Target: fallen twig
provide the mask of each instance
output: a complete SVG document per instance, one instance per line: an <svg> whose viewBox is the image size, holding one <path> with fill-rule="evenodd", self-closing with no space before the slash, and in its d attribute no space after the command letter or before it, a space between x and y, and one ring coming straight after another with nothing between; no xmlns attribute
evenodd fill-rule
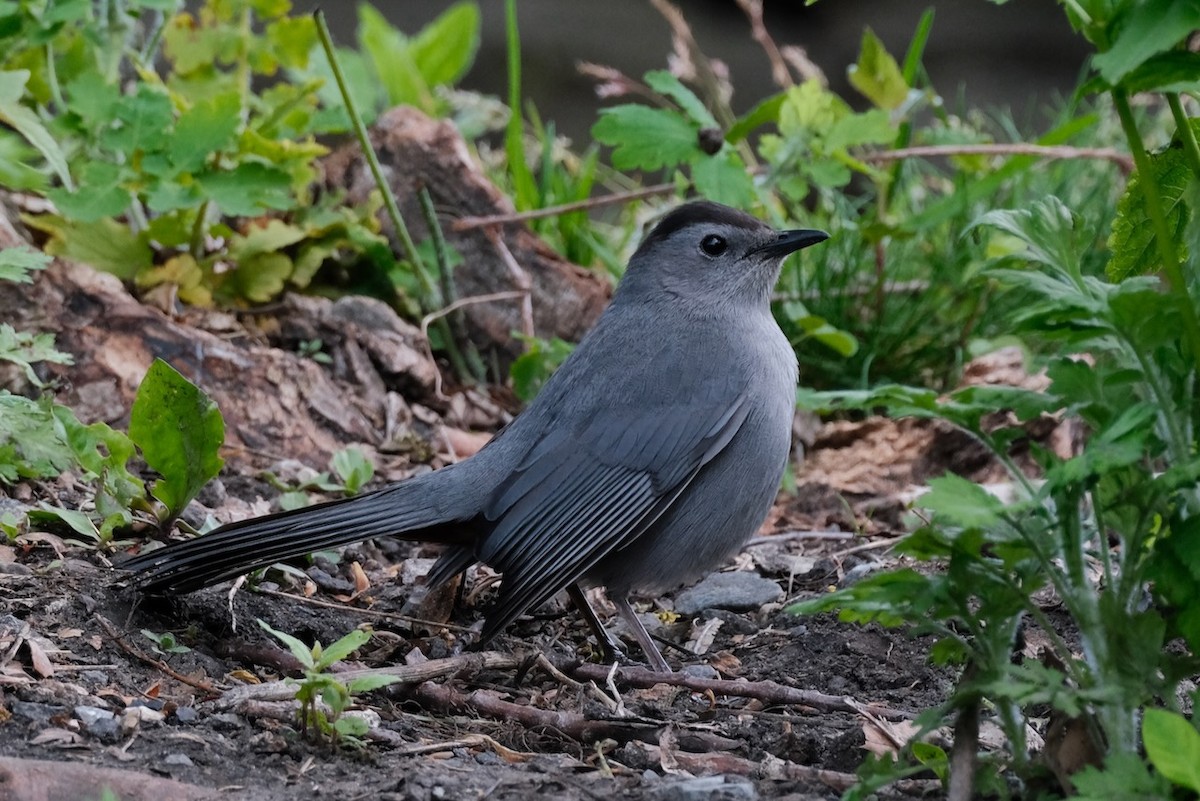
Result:
<svg viewBox="0 0 1200 801"><path fill-rule="evenodd" d="M623 203L633 200L674 192L676 188L675 183L664 183L624 192L619 192L560 205L522 212L484 216L464 217L450 224L451 230L462 231L483 227L493 226L555 216L576 211L585 210Z"/></svg>
<svg viewBox="0 0 1200 801"><path fill-rule="evenodd" d="M168 666L163 660L155 658L136 648L124 640L113 624L101 615L95 614L92 619L103 628L113 642L123 651L136 659L154 667L171 678L207 693L218 693L218 688L211 683L197 680L177 672Z"/></svg>
<svg viewBox="0 0 1200 801"><path fill-rule="evenodd" d="M918 146L861 154L860 159L869 162L882 162L921 157L941 157L963 155L1008 156L1033 156L1045 159L1083 159L1106 160L1115 164L1127 175L1134 167L1132 155L1110 148L1085 148L1066 146L1048 146L1023 143L1006 144L973 144Z"/></svg>

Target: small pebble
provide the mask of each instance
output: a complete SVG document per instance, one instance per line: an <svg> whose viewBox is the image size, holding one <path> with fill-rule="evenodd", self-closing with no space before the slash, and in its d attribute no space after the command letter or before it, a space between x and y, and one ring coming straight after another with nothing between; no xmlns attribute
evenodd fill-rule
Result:
<svg viewBox="0 0 1200 801"><path fill-rule="evenodd" d="M723 776L708 776L668 782L653 790L654 801L755 801L759 796L753 784L748 781L734 779Z"/></svg>
<svg viewBox="0 0 1200 801"><path fill-rule="evenodd" d="M176 721L183 724L191 724L197 721L199 716L197 710L193 707L186 706L175 709L174 716Z"/></svg>
<svg viewBox="0 0 1200 801"><path fill-rule="evenodd" d="M107 709L91 706L83 705L79 705L74 708L74 716L79 719L84 726L90 730L94 725L103 720L115 720L115 714Z"/></svg>
<svg viewBox="0 0 1200 801"><path fill-rule="evenodd" d="M691 664L683 667L681 671L684 675L702 679L721 679L720 673L710 665L706 664Z"/></svg>
<svg viewBox="0 0 1200 801"><path fill-rule="evenodd" d="M176 766L181 766L190 767L194 765L193 761L185 754L181 753L172 753L165 756L163 760L163 765Z"/></svg>
<svg viewBox="0 0 1200 801"><path fill-rule="evenodd" d="M13 562L7 563L0 563L0 574L28 576L33 574L33 570L24 564Z"/></svg>
<svg viewBox="0 0 1200 801"><path fill-rule="evenodd" d="M48 724L52 716L68 714L67 708L62 706L32 702L19 701L13 700L11 710L14 717L42 725Z"/></svg>

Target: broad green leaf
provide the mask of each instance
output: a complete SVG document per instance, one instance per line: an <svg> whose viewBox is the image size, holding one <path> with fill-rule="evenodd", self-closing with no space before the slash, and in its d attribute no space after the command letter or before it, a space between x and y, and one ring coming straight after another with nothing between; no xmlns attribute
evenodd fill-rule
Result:
<svg viewBox="0 0 1200 801"><path fill-rule="evenodd" d="M68 100L70 111L78 115L92 134L98 132L102 126L108 125L115 117L121 97L120 91L116 83L111 83L97 71L83 71L67 82L63 88Z"/></svg>
<svg viewBox="0 0 1200 801"><path fill-rule="evenodd" d="M105 539L87 514L81 511L52 505L42 500L37 509L29 514L31 520L57 519L85 538L95 542L103 542Z"/></svg>
<svg viewBox="0 0 1200 801"><path fill-rule="evenodd" d="M312 670L315 664L312 650L297 638L289 634L276 630L260 619L255 620L261 628L287 646L295 658L307 669Z"/></svg>
<svg viewBox="0 0 1200 801"><path fill-rule="evenodd" d="M54 343L54 335L50 333L17 331L7 323L0 323L0 361L7 361L18 365L25 373L27 380L34 386L40 387L44 385L33 369L32 364L43 361L60 364L73 364L71 356L56 349Z"/></svg>
<svg viewBox="0 0 1200 801"><path fill-rule="evenodd" d="M177 515L206 483L218 474L224 462L217 453L224 440L224 423L219 411L211 399L164 361L155 359L140 386L131 411L128 436L138 445L150 467L162 475L153 488L153 495L165 504L170 515Z"/></svg>
<svg viewBox="0 0 1200 801"><path fill-rule="evenodd" d="M941 477L929 481L930 491L919 498L916 502L919 506L933 511L959 526L985 528L995 524L1003 513L1003 506L1000 500L980 486L960 476L949 473Z"/></svg>
<svg viewBox="0 0 1200 801"><path fill-rule="evenodd" d="M1172 48L1200 26L1200 3L1175 0L1146 0L1129 9L1112 45L1108 50L1093 57L1093 64L1109 84L1116 85L1130 72L1153 56Z"/></svg>
<svg viewBox="0 0 1200 801"><path fill-rule="evenodd" d="M274 253L303 240L306 235L304 229L277 219L271 219L262 224L253 224L245 234L236 236L230 242L230 254L235 260L267 253Z"/></svg>
<svg viewBox="0 0 1200 801"><path fill-rule="evenodd" d="M736 121L726 134L726 140L733 145L744 139L755 130L764 125L777 122L781 108L786 96L784 92L780 92L761 101Z"/></svg>
<svg viewBox="0 0 1200 801"><path fill-rule="evenodd" d="M394 684L400 681L399 677L393 675L381 674L372 674L355 678L346 683L347 688L352 695L357 695L361 693L375 690L388 685Z"/></svg>
<svg viewBox="0 0 1200 801"><path fill-rule="evenodd" d="M364 645L370 640L370 632L357 629L350 632L335 642L326 647L323 647L319 656L314 665L315 670L325 670L337 662L345 659Z"/></svg>
<svg viewBox="0 0 1200 801"><path fill-rule="evenodd" d="M832 128L835 122L850 112L849 106L813 78L789 89L780 108L778 124L781 133L786 137L791 137L814 133L823 135Z"/></svg>
<svg viewBox="0 0 1200 801"><path fill-rule="evenodd" d="M647 84L655 91L669 98L679 105L686 115L699 126L706 128L715 128L719 127L715 118L693 91L684 85L676 76L665 70L654 70L646 73L644 77Z"/></svg>
<svg viewBox="0 0 1200 801"><path fill-rule="evenodd" d="M1171 788L1163 776L1152 772L1146 760L1137 753L1125 752L1113 752L1105 760L1103 771L1089 764L1070 778L1076 792L1071 796L1078 801L1113 801L1117 799L1168 799L1172 797Z"/></svg>
<svg viewBox="0 0 1200 801"><path fill-rule="evenodd" d="M1135 172L1129 181L1118 203L1117 212L1107 244L1112 255L1106 268L1106 275L1112 281L1119 281L1129 276L1150 274L1163 268L1155 240L1154 230L1145 205L1145 196L1141 184L1143 177ZM1157 188L1166 218L1167 226L1172 234L1172 250L1180 262L1187 258L1186 231L1193 214L1185 199L1185 193L1192 174L1181 144L1174 143L1164 151L1151 155L1151 177Z"/></svg>
<svg viewBox="0 0 1200 801"><path fill-rule="evenodd" d="M191 305L203 307L211 306L213 302L212 290L209 284L209 276L190 253L182 253L169 259L165 263L143 271L136 276L136 283L139 288L147 289L163 284L171 284L175 286L179 299Z"/></svg>
<svg viewBox="0 0 1200 801"><path fill-rule="evenodd" d="M73 191L57 188L46 194L62 215L70 219L88 223L95 222L103 218L119 216L127 210L132 198L130 192L119 184L121 170L117 165L99 161L85 162L79 173L79 186Z"/></svg>
<svg viewBox="0 0 1200 801"><path fill-rule="evenodd" d="M722 151L712 156L700 156L692 165L692 179L698 193L710 200L739 208L750 208L757 200L753 179L741 158L730 147L725 147Z"/></svg>
<svg viewBox="0 0 1200 801"><path fill-rule="evenodd" d="M452 85L465 74L473 62L480 43L481 16L477 4L473 2L460 2L453 5L423 28L411 41L412 60L428 86Z"/></svg>
<svg viewBox="0 0 1200 801"><path fill-rule="evenodd" d="M409 40L391 25L381 13L366 3L360 3L358 7L359 24L358 37L362 49L368 55L378 80L382 81L389 103L393 105L408 104L428 111L432 109L433 99L430 89L417 64Z"/></svg>
<svg viewBox="0 0 1200 801"><path fill-rule="evenodd" d="M197 171L205 165L210 156L223 152L234 145L237 133L241 125L241 100L238 92L227 92L199 101L180 115L171 144L170 157L173 164L181 170L189 172Z"/></svg>
<svg viewBox="0 0 1200 801"><path fill-rule="evenodd" d="M171 101L166 92L143 83L139 84L135 94L124 96L118 101L112 124L101 136L101 141L105 146L128 156L158 150L164 147L171 141L174 118Z"/></svg>
<svg viewBox="0 0 1200 801"><path fill-rule="evenodd" d="M1129 93L1158 92L1175 92L1194 91L1200 78L1200 53L1187 50L1171 50L1155 55L1127 74L1121 83Z"/></svg>
<svg viewBox="0 0 1200 801"><path fill-rule="evenodd" d="M848 68L848 79L851 85L880 109L893 110L901 106L907 98L909 88L896 61L887 51L881 41L868 26L864 32L858 62Z"/></svg>
<svg viewBox="0 0 1200 801"><path fill-rule="evenodd" d="M80 262L127 280L152 264L152 252L144 236L133 233L129 228L110 218L105 218L91 222L70 221L55 217L43 216L29 221L30 226L54 234L44 247L47 253Z"/></svg>
<svg viewBox="0 0 1200 801"><path fill-rule="evenodd" d="M849 114L842 117L833 124L824 137L824 146L827 151L835 151L867 144L882 144L889 143L895 139L897 131L891 122L889 114L885 110L873 109L860 114Z"/></svg>
<svg viewBox="0 0 1200 801"><path fill-rule="evenodd" d="M30 77L30 70L14 70L12 71L0 71L0 123L7 123L22 136L39 152L67 189L73 189L74 185L68 167L66 158L56 140L45 127L34 112L19 103Z"/></svg>
<svg viewBox="0 0 1200 801"><path fill-rule="evenodd" d="M356 494L374 476L374 466L359 449L351 447L340 450L334 454L331 460L331 467L341 480L350 494Z"/></svg>
<svg viewBox="0 0 1200 801"><path fill-rule="evenodd" d="M312 50L319 43L316 27L312 18L307 15L299 17L286 17L273 21L266 26L265 31L266 40L272 52L282 66L289 69L303 69L307 67Z"/></svg>
<svg viewBox="0 0 1200 801"><path fill-rule="evenodd" d="M245 162L231 170L202 173L196 176L197 183L203 194L218 205L224 213L234 216L255 216L269 209L287 209L292 205L291 182L287 172L256 162Z"/></svg>
<svg viewBox="0 0 1200 801"><path fill-rule="evenodd" d="M599 142L613 147L612 164L619 169L639 169L654 170L668 168L693 160L703 154L698 145L698 126L674 112L633 104L625 104L601 110L601 116L592 129L592 135Z"/></svg>
<svg viewBox="0 0 1200 801"><path fill-rule="evenodd" d="M287 280L293 271L293 264L290 258L282 253L263 253L239 260L232 271L226 274L221 289L222 295L230 295L254 302L261 303L269 301L283 291Z"/></svg>
<svg viewBox="0 0 1200 801"><path fill-rule="evenodd" d="M1156 769L1175 784L1200 794L1200 736L1193 724L1180 714L1161 709L1148 709L1144 712L1142 734L1147 756Z"/></svg>

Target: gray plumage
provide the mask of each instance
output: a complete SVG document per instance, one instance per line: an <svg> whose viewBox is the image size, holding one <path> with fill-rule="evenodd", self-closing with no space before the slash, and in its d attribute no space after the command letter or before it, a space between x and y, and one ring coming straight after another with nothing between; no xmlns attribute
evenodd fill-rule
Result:
<svg viewBox="0 0 1200 801"><path fill-rule="evenodd" d="M139 587L154 593L190 591L296 555L386 535L449 544L430 577L440 582L478 560L504 574L498 601L488 615L481 639L486 642L521 614L574 584L603 585L624 613L628 594L658 592L698 577L736 553L765 519L788 458L797 373L794 352L770 313L769 298L785 255L828 238L818 231L778 232L745 213L709 202L693 202L668 213L642 242L605 313L526 410L472 458L366 495L227 525L209 534L142 555L127 563ZM667 667L644 631L634 630L655 667Z"/></svg>

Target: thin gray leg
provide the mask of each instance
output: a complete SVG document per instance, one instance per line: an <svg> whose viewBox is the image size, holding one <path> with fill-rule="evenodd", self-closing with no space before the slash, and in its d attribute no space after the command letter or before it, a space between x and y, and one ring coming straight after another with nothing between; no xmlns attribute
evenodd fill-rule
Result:
<svg viewBox="0 0 1200 801"><path fill-rule="evenodd" d="M653 671L663 673L673 673L671 669L628 601L626 597L610 597L624 621L631 630L645 654Z"/></svg>
<svg viewBox="0 0 1200 801"><path fill-rule="evenodd" d="M578 584L570 584L567 589L569 597L588 625L601 648L604 661L608 663L616 662L623 663L628 662L628 658L621 647L604 626L587 600L584 592Z"/></svg>

